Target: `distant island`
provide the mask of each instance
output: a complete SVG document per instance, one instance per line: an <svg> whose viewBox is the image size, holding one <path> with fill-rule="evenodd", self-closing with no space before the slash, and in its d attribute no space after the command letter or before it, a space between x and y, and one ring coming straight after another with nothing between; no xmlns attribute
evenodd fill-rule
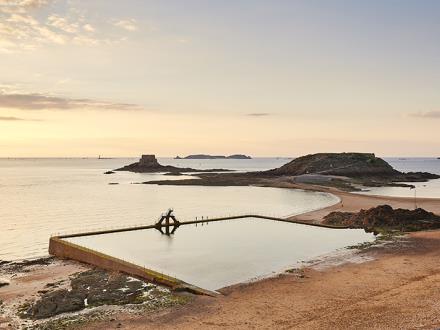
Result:
<svg viewBox="0 0 440 330"><path fill-rule="evenodd" d="M193 155L189 155L185 157L176 156L174 159L252 159L251 157L246 155L240 154L236 154L227 156L223 155L213 155L199 154L195 154Z"/></svg>

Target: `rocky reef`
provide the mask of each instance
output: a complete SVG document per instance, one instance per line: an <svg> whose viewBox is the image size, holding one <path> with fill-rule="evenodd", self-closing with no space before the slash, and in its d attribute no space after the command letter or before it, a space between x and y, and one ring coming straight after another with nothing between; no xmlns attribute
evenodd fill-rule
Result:
<svg viewBox="0 0 440 330"><path fill-rule="evenodd" d="M323 223L327 224L347 227L352 228L362 228L369 232L378 232L394 230L401 231L414 231L436 229L440 229L440 217L431 212L418 208L413 210L401 209L394 209L388 205L381 205L379 206L357 212L332 212L325 216Z"/></svg>
<svg viewBox="0 0 440 330"><path fill-rule="evenodd" d="M186 172L184 173L197 172L225 172L230 170L220 169L203 169L183 168L167 165L161 165L156 159L155 155L143 155L139 161L115 170L116 171L127 171L141 173L157 173L161 172L174 173L179 173Z"/></svg>

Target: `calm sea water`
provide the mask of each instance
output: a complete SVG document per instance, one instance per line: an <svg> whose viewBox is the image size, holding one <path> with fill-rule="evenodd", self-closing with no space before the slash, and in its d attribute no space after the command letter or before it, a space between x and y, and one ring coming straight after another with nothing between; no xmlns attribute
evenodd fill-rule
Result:
<svg viewBox="0 0 440 330"><path fill-rule="evenodd" d="M299 225L252 218L211 223L202 225L187 225L179 227L173 236L169 237L154 229L81 237L69 238L68 241L93 249L178 278L206 289L214 290L262 276L294 266L302 260L307 260L334 250L361 242L374 241L374 235L366 233L362 230L336 230Z"/></svg>
<svg viewBox="0 0 440 330"><path fill-rule="evenodd" d="M436 198L440 198L440 179L435 180L431 180L427 182L415 183L408 183L416 186L416 190L410 190L409 188L397 187L382 187L368 188L368 190L360 193L366 194L403 197L414 197L414 194L419 197ZM405 172L416 171L421 171L433 173L440 175L440 160L435 158L385 158L392 166L398 170Z"/></svg>
<svg viewBox="0 0 440 330"><path fill-rule="evenodd" d="M158 174L139 174L127 172L118 172L112 175L104 175L103 172L134 162L137 159L0 159L0 219L1 223L0 240L0 259L8 260L40 256L47 254L48 240L52 233L80 232L85 230L129 226L139 224L153 224L162 213L172 206L177 217L182 220L189 220L203 216L216 216L249 213L260 213L277 216L285 216L319 208L336 203L337 199L332 195L283 189L251 187L187 187L144 185L135 185L130 183L161 179L182 179ZM177 164L181 166L191 166L196 168L219 167L241 170L261 170L279 166L288 161L287 159L222 160L192 161L167 159L158 159L162 164ZM108 185L116 181L119 185Z"/></svg>
<svg viewBox="0 0 440 330"><path fill-rule="evenodd" d="M140 174L125 172L118 172L112 175L103 175L104 171L120 167L135 161L135 159L0 159L0 259L9 260L46 255L49 236L54 233L78 232L86 230L154 223L160 214L172 206L175 210L176 216L183 221L202 216L217 216L252 212L276 216L284 216L296 214L327 206L337 202L336 197L325 194L283 189L250 187L188 187L141 185L135 185L130 183L161 179L181 179L185 177L172 177L159 174ZM169 158L159 158L160 163L195 168L227 168L241 171L262 170L278 167L291 160L286 158L258 158L250 160L176 160ZM386 159L398 169L408 171L422 170L439 173L440 160L424 158L416 159ZM439 181L432 181L419 188L417 193L421 195L425 194L431 197L440 197ZM368 193L396 194L395 188L387 188L381 191L372 190ZM108 185L112 182L119 183L118 185Z"/></svg>

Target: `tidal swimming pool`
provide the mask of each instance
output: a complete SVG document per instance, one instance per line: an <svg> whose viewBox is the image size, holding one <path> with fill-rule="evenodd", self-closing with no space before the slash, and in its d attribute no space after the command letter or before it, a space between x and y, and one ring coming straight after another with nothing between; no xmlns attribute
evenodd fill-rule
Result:
<svg viewBox="0 0 440 330"><path fill-rule="evenodd" d="M298 263L347 246L374 240L374 235L355 229L331 229L253 218L248 218L200 224L180 226L172 236L162 235L157 229L149 229L98 235L67 238L65 240L172 276L205 289L215 290L283 270Z"/></svg>

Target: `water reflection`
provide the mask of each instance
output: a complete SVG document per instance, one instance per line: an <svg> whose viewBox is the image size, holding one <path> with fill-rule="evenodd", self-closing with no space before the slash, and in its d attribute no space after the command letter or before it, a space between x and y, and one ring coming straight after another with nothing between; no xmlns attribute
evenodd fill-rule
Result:
<svg viewBox="0 0 440 330"><path fill-rule="evenodd" d="M366 233L362 230L316 228L302 225L252 218L231 220L191 225L181 225L173 235L163 235L159 230L151 229L94 236L69 238L71 242L90 248L181 279L207 289L214 290L287 268L303 260L307 260L343 247L374 240L374 235Z"/></svg>

